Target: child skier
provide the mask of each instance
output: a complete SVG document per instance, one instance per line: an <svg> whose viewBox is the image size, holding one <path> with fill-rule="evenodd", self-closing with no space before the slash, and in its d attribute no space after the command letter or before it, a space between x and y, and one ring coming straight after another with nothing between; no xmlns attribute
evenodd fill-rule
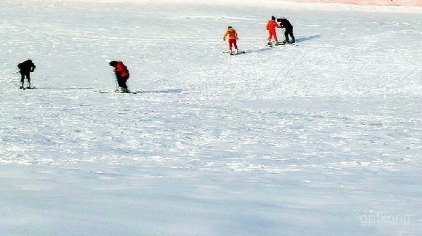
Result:
<svg viewBox="0 0 422 236"><path fill-rule="evenodd" d="M285 29L284 36L285 36L285 40L281 43L284 44L287 42L287 43L291 44L295 43L295 38L293 34L293 27L289 21L285 18L279 18L278 17L277 22L279 22L280 26ZM293 40L289 41L289 34L292 39Z"/></svg>
<svg viewBox="0 0 422 236"><path fill-rule="evenodd" d="M268 41L268 45L271 46L272 46L272 44L271 40L274 39L276 43L277 46L278 44L278 40L276 32L277 27L278 28L282 28L277 24L276 19L273 15L270 21L269 20L266 27L269 33Z"/></svg>
<svg viewBox="0 0 422 236"><path fill-rule="evenodd" d="M126 84L127 81L129 77L129 72L126 66L120 61L112 61L108 64L113 67L114 67L114 70L116 77L120 90L120 92L127 93L129 92L128 88Z"/></svg>
<svg viewBox="0 0 422 236"><path fill-rule="evenodd" d="M31 87L31 82L30 73L34 71L36 67L32 61L32 60L29 59L17 65L18 69L19 67L19 72L21 75L21 84L20 89L24 89L24 80L26 76L26 78L28 82L28 86L25 88L29 89L33 87Z"/></svg>
<svg viewBox="0 0 422 236"><path fill-rule="evenodd" d="M225 34L224 33L223 41L225 41L228 36L229 51L231 55L238 53L238 47L237 45L238 35L236 31L232 26L228 26L228 28ZM234 46L235 50L234 52L233 48Z"/></svg>

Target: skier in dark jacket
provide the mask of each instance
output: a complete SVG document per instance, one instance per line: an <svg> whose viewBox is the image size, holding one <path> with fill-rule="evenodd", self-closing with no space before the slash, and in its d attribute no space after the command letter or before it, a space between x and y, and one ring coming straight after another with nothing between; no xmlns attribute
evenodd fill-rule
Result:
<svg viewBox="0 0 422 236"><path fill-rule="evenodd" d="M295 38L293 34L293 27L289 21L285 18L279 18L278 17L277 22L279 22L280 26L285 29L285 34L284 32L285 37L285 41L283 41L283 44L288 43L295 43ZM289 34L292 39L293 40L289 41Z"/></svg>
<svg viewBox="0 0 422 236"><path fill-rule="evenodd" d="M26 78L28 82L28 86L25 88L31 88L31 82L30 73L34 71L36 67L32 61L33 60L28 59L28 60L18 64L19 72L21 75L21 89L24 89L24 80L26 76Z"/></svg>
<svg viewBox="0 0 422 236"><path fill-rule="evenodd" d="M129 78L129 72L126 66L120 61L112 61L108 64L113 67L114 67L114 70L118 84L121 90L121 92L128 93L129 91L127 86L126 83Z"/></svg>

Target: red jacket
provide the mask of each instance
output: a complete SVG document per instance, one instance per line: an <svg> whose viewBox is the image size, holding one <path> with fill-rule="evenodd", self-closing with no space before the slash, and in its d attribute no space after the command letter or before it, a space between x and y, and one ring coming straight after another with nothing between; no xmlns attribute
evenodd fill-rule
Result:
<svg viewBox="0 0 422 236"><path fill-rule="evenodd" d="M126 66L121 62L117 62L117 64L115 68L115 73L120 75L122 77L127 77L129 76L129 72Z"/></svg>
<svg viewBox="0 0 422 236"><path fill-rule="evenodd" d="M236 31L237 30L232 29L228 29L225 34L224 37L224 39L227 38L227 35L229 39L234 40L232 39L236 40L238 39L238 35Z"/></svg>
<svg viewBox="0 0 422 236"><path fill-rule="evenodd" d="M267 26L267 30L271 32L275 32L276 30L276 28L281 28L274 20L270 20L269 22L268 20Z"/></svg>

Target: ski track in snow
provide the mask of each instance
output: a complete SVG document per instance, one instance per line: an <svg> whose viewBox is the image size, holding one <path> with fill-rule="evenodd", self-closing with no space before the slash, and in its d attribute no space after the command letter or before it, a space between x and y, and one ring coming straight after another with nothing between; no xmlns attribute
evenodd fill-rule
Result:
<svg viewBox="0 0 422 236"><path fill-rule="evenodd" d="M395 234L418 235L422 230L418 222L421 192L420 184L422 121L422 88L421 15L350 12L324 12L295 9L281 13L293 22L299 46L265 47L265 22L270 14L267 9L216 7L150 6L145 9L129 5L125 7L110 5L87 9L80 5L42 7L10 4L0 8L1 63L0 172L1 201L6 203L0 217L0 235L41 235L52 234L71 235L373 235ZM129 87L139 94L101 94L98 90L114 90L113 73L106 61L111 59L123 60L131 72ZM31 57L37 66L33 78L34 90L18 90L18 76L14 74L17 63ZM222 53L228 47L221 39L226 25L233 25L240 34L239 46L249 53L233 57ZM366 227L361 219L379 214L386 216L410 216L410 222L376 222Z"/></svg>

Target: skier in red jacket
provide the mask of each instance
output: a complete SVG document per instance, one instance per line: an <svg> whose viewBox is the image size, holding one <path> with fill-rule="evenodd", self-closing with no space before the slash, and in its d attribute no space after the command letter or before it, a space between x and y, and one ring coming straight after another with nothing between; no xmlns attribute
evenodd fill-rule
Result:
<svg viewBox="0 0 422 236"><path fill-rule="evenodd" d="M116 69L114 69L114 70L118 84L120 88L121 92L128 93L129 91L127 86L126 83L129 78L129 72L126 66L120 61L112 61L108 64Z"/></svg>
<svg viewBox="0 0 422 236"><path fill-rule="evenodd" d="M234 54L238 53L238 45L237 47L238 34L235 29L234 30L232 26L228 26L228 28L225 34L224 35L223 39L225 42L226 38L230 39L228 40L229 46L229 52L230 54ZM233 48L234 46L235 50L234 52Z"/></svg>
<svg viewBox="0 0 422 236"><path fill-rule="evenodd" d="M277 27L278 28L282 28L277 24L276 19L273 15L272 18L270 21L269 20L266 27L269 32L268 43L269 46L272 46L272 43L271 41L273 38L278 46L278 40L276 32Z"/></svg>

